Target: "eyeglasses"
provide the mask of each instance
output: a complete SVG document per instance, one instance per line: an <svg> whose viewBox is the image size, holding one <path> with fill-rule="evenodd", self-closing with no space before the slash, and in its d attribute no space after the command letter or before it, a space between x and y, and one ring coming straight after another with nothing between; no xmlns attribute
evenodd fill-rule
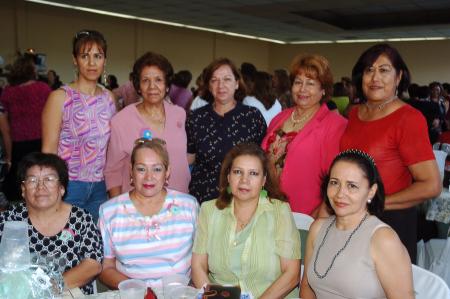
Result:
<svg viewBox="0 0 450 299"><path fill-rule="evenodd" d="M59 180L60 179L53 175L49 175L41 178L39 178L35 176L29 176L25 178L26 179L21 182L28 188L33 189L37 188L40 182L42 181L44 186L47 188L52 188L57 186Z"/></svg>
<svg viewBox="0 0 450 299"><path fill-rule="evenodd" d="M150 139L148 138L143 137L136 139L134 143L135 146L147 143L151 144L154 143L159 144L163 146L166 146L166 141L162 139L158 138L154 138Z"/></svg>
<svg viewBox="0 0 450 299"><path fill-rule="evenodd" d="M75 39L78 39L84 36L89 36L91 33L88 31L80 31L75 34Z"/></svg>

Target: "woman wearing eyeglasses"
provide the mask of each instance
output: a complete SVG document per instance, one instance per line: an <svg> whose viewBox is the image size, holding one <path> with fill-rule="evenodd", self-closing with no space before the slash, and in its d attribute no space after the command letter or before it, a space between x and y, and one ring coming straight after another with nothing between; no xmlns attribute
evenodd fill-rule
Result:
<svg viewBox="0 0 450 299"><path fill-rule="evenodd" d="M204 82L203 90L204 99L211 103L190 113L186 126L188 142L189 164L193 164L192 179L189 186L189 192L201 202L214 199L219 195L219 181L221 164L226 154L233 146L245 142L252 142L260 144L265 134L266 124L263 116L256 108L247 106L242 104L246 90L240 74L233 62L226 58L220 58L213 61L203 72Z"/></svg>
<svg viewBox="0 0 450 299"><path fill-rule="evenodd" d="M78 287L86 294L93 294L93 281L100 272L103 253L100 233L90 214L79 208L63 201L67 189L68 179L68 170L65 162L56 155L36 152L29 154L22 159L18 167L18 178L20 179L22 196L25 202L14 206L0 214L0 239L2 234L4 221L24 221L28 223L28 229L30 252L43 256L56 257L60 260L64 259L65 268L63 274L65 288L71 289Z"/></svg>
<svg viewBox="0 0 450 299"><path fill-rule="evenodd" d="M187 141L185 127L186 114L183 108L165 101L173 75L173 68L167 58L157 53L147 52L137 59L133 67L132 79L135 90L142 97L142 101L127 106L114 116L111 122L111 139L109 143L105 171L106 183L110 198L117 196L132 189L130 182L130 158L134 140L141 137L150 138L159 138L166 141L166 147L174 170L167 180L168 187L181 192L187 192L190 179L190 175L187 157Z"/></svg>
<svg viewBox="0 0 450 299"><path fill-rule="evenodd" d="M154 139L150 140L142 138L137 140L131 154L131 181L134 188L129 192L124 193L103 204L100 208L99 224L103 239L105 258L103 264L103 270L100 276L101 281L110 288L116 289L121 281L131 278L147 281L149 287L162 288L162 277L172 274L178 274L189 275L191 264L191 253L198 212L198 204L195 198L187 194L165 188L165 183L171 172L169 164L169 155L164 141L160 139Z"/></svg>
<svg viewBox="0 0 450 299"><path fill-rule="evenodd" d="M43 140L42 151L57 154L67 162L69 170L69 184L65 201L86 209L92 214L95 220L98 218L98 209L101 203L107 200L106 189L103 172L106 161L106 151L110 133L110 121L116 110L114 97L110 91L97 84L97 80L104 74L106 61L107 47L106 41L101 33L93 30L84 30L77 33L73 40L73 62L78 75L75 81L52 92L48 99L42 115L43 127Z"/></svg>

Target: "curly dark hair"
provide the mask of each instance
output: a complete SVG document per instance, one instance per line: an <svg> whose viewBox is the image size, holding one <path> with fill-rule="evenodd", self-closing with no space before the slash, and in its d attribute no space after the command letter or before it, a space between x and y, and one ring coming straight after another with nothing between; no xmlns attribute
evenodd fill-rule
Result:
<svg viewBox="0 0 450 299"><path fill-rule="evenodd" d="M19 85L28 81L36 79L37 76L35 63L36 57L31 54L25 54L18 57L13 64L11 71L8 77L8 81L11 86Z"/></svg>
<svg viewBox="0 0 450 299"><path fill-rule="evenodd" d="M254 143L242 143L233 147L226 155L222 163L219 184L219 196L216 202L217 209L223 209L230 205L233 196L226 191L229 184L227 177L231 170L234 160L240 156L246 155L250 156L257 157L263 166L263 173L266 177L266 181L264 187L267 190L269 199L274 199L284 201L286 201L286 197L281 191L278 182L274 167L270 160L260 146Z"/></svg>
<svg viewBox="0 0 450 299"><path fill-rule="evenodd" d="M19 162L17 172L17 176L20 182L24 181L26 177L28 170L34 166L45 167L51 168L57 172L60 183L64 188L67 192L68 181L69 182L68 168L66 162L56 155L55 154L38 152L33 152L28 154Z"/></svg>
<svg viewBox="0 0 450 299"><path fill-rule="evenodd" d="M209 89L209 83L215 71L222 66L225 65L229 66L234 76L236 81L238 81L238 89L235 91L234 98L241 103L247 94L247 89L243 81L242 82L242 77L236 66L230 59L226 58L218 58L209 64L204 70L202 74L204 83L202 93L204 101L205 99L209 103L214 103L214 98L212 94Z"/></svg>
<svg viewBox="0 0 450 299"><path fill-rule="evenodd" d="M328 208L329 212L334 213L327 194L327 190L330 179L330 173L336 163L343 161L351 163L357 166L363 173L369 184L370 187L377 183L377 190L370 203L367 204L367 209L370 214L379 217L381 216L384 210L385 195L383 182L379 173L371 157L367 154L358 150L347 150L337 155L333 161L329 169L329 173L322 179L321 190L322 197Z"/></svg>
<svg viewBox="0 0 450 299"><path fill-rule="evenodd" d="M141 95L140 86L140 79L142 71L145 67L155 66L163 72L165 80L165 89L167 94L167 87L169 87L172 82L173 77L174 73L173 68L171 64L167 58L163 55L152 52L147 52L136 60L133 67L132 78L133 85L137 93Z"/></svg>
<svg viewBox="0 0 450 299"><path fill-rule="evenodd" d="M402 76L397 89L397 95L401 95L405 91L406 91L410 83L411 77L409 70L406 64L397 49L388 44L382 43L384 44L377 44L369 48L361 55L353 68L352 73L352 80L356 88L357 95L360 99L367 100L363 92L362 87L362 80L365 69L373 65L373 63L377 60L379 56L384 55L389 59L396 71L397 76L402 71Z"/></svg>

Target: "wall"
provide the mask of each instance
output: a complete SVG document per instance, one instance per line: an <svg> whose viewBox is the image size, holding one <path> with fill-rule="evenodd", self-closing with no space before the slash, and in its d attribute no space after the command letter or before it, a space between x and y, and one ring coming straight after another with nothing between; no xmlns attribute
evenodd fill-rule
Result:
<svg viewBox="0 0 450 299"><path fill-rule="evenodd" d="M259 69L272 71L277 68L287 68L294 55L303 52L322 54L329 59L335 78L338 79L342 76L349 76L357 57L372 44L365 43L343 44L297 45L282 45L169 26L107 16L25 2L21 0L3 1L0 16L2 23L0 30L0 54L8 64L12 62L17 49L24 50L33 46L38 52L47 53L47 67L57 71L64 82L72 81L74 77L71 53L71 42L75 33L84 28L99 30L104 34L108 42L107 72L117 76L120 82L126 81L136 58L146 51L151 50L165 55L172 63L175 70L190 69L195 78L212 59L224 56L231 58L238 65L245 61L253 62ZM412 73L413 81L423 85L434 80L450 82L450 40L443 41L401 42L391 43L400 50Z"/></svg>
<svg viewBox="0 0 450 299"><path fill-rule="evenodd" d="M443 40L440 41L393 42L389 43L399 50L412 75L412 82L420 84L427 84L433 81L450 82L450 40ZM301 53L316 53L325 56L330 62L331 67L335 80L339 80L342 76L350 76L353 67L362 52L372 45L372 43L354 43L352 44L329 44L307 45L281 45L273 44L270 46L269 63L269 69L272 70L279 68L288 68L292 58Z"/></svg>
<svg viewBox="0 0 450 299"><path fill-rule="evenodd" d="M171 62L175 70L188 69L193 73L195 79L205 66L215 58L225 56L233 60L238 66L245 61L252 61L259 69L268 69L269 53L269 43L260 41L244 39L212 33L156 24L145 22L95 14L15 0L3 3L0 12L2 23L0 35L2 39L0 45L0 54L9 64L13 61L17 50L23 51L29 48L34 48L37 52L47 54L47 68L56 70L64 83L73 80L74 74L71 53L71 45L74 34L81 29L95 29L103 33L108 42L107 65L107 72L116 75L121 83L126 81L136 58L147 51L153 51L165 55Z"/></svg>

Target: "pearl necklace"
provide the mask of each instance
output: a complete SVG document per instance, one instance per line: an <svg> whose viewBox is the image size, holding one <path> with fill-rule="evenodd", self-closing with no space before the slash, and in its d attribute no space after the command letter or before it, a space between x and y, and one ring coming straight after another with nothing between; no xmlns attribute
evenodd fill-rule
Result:
<svg viewBox="0 0 450 299"><path fill-rule="evenodd" d="M325 242L327 236L331 227L335 224L336 220L336 218L332 221L328 227L327 226L326 232L322 241L318 248L315 258L314 263L314 271L316 275L319 279L322 279L326 277L328 273L331 269L336 259L345 249L353 236L362 225L365 220L366 220L368 216L367 212L356 228L352 231L350 235L346 241L343 247L337 251L337 252L334 256L329 266L326 270L324 274L320 274L317 269L317 262L320 251L322 248Z"/></svg>
<svg viewBox="0 0 450 299"><path fill-rule="evenodd" d="M392 102L397 99L397 96L395 94L394 96L380 104L372 104L368 102L365 103L366 107L369 109L376 109L380 111L381 110L388 104L391 102Z"/></svg>
<svg viewBox="0 0 450 299"><path fill-rule="evenodd" d="M297 113L297 110L295 110L291 113L290 118L291 120L294 125L295 126L299 124L303 125L309 118L312 114L312 112L306 114L301 117L299 118L301 119L295 119L294 114Z"/></svg>

